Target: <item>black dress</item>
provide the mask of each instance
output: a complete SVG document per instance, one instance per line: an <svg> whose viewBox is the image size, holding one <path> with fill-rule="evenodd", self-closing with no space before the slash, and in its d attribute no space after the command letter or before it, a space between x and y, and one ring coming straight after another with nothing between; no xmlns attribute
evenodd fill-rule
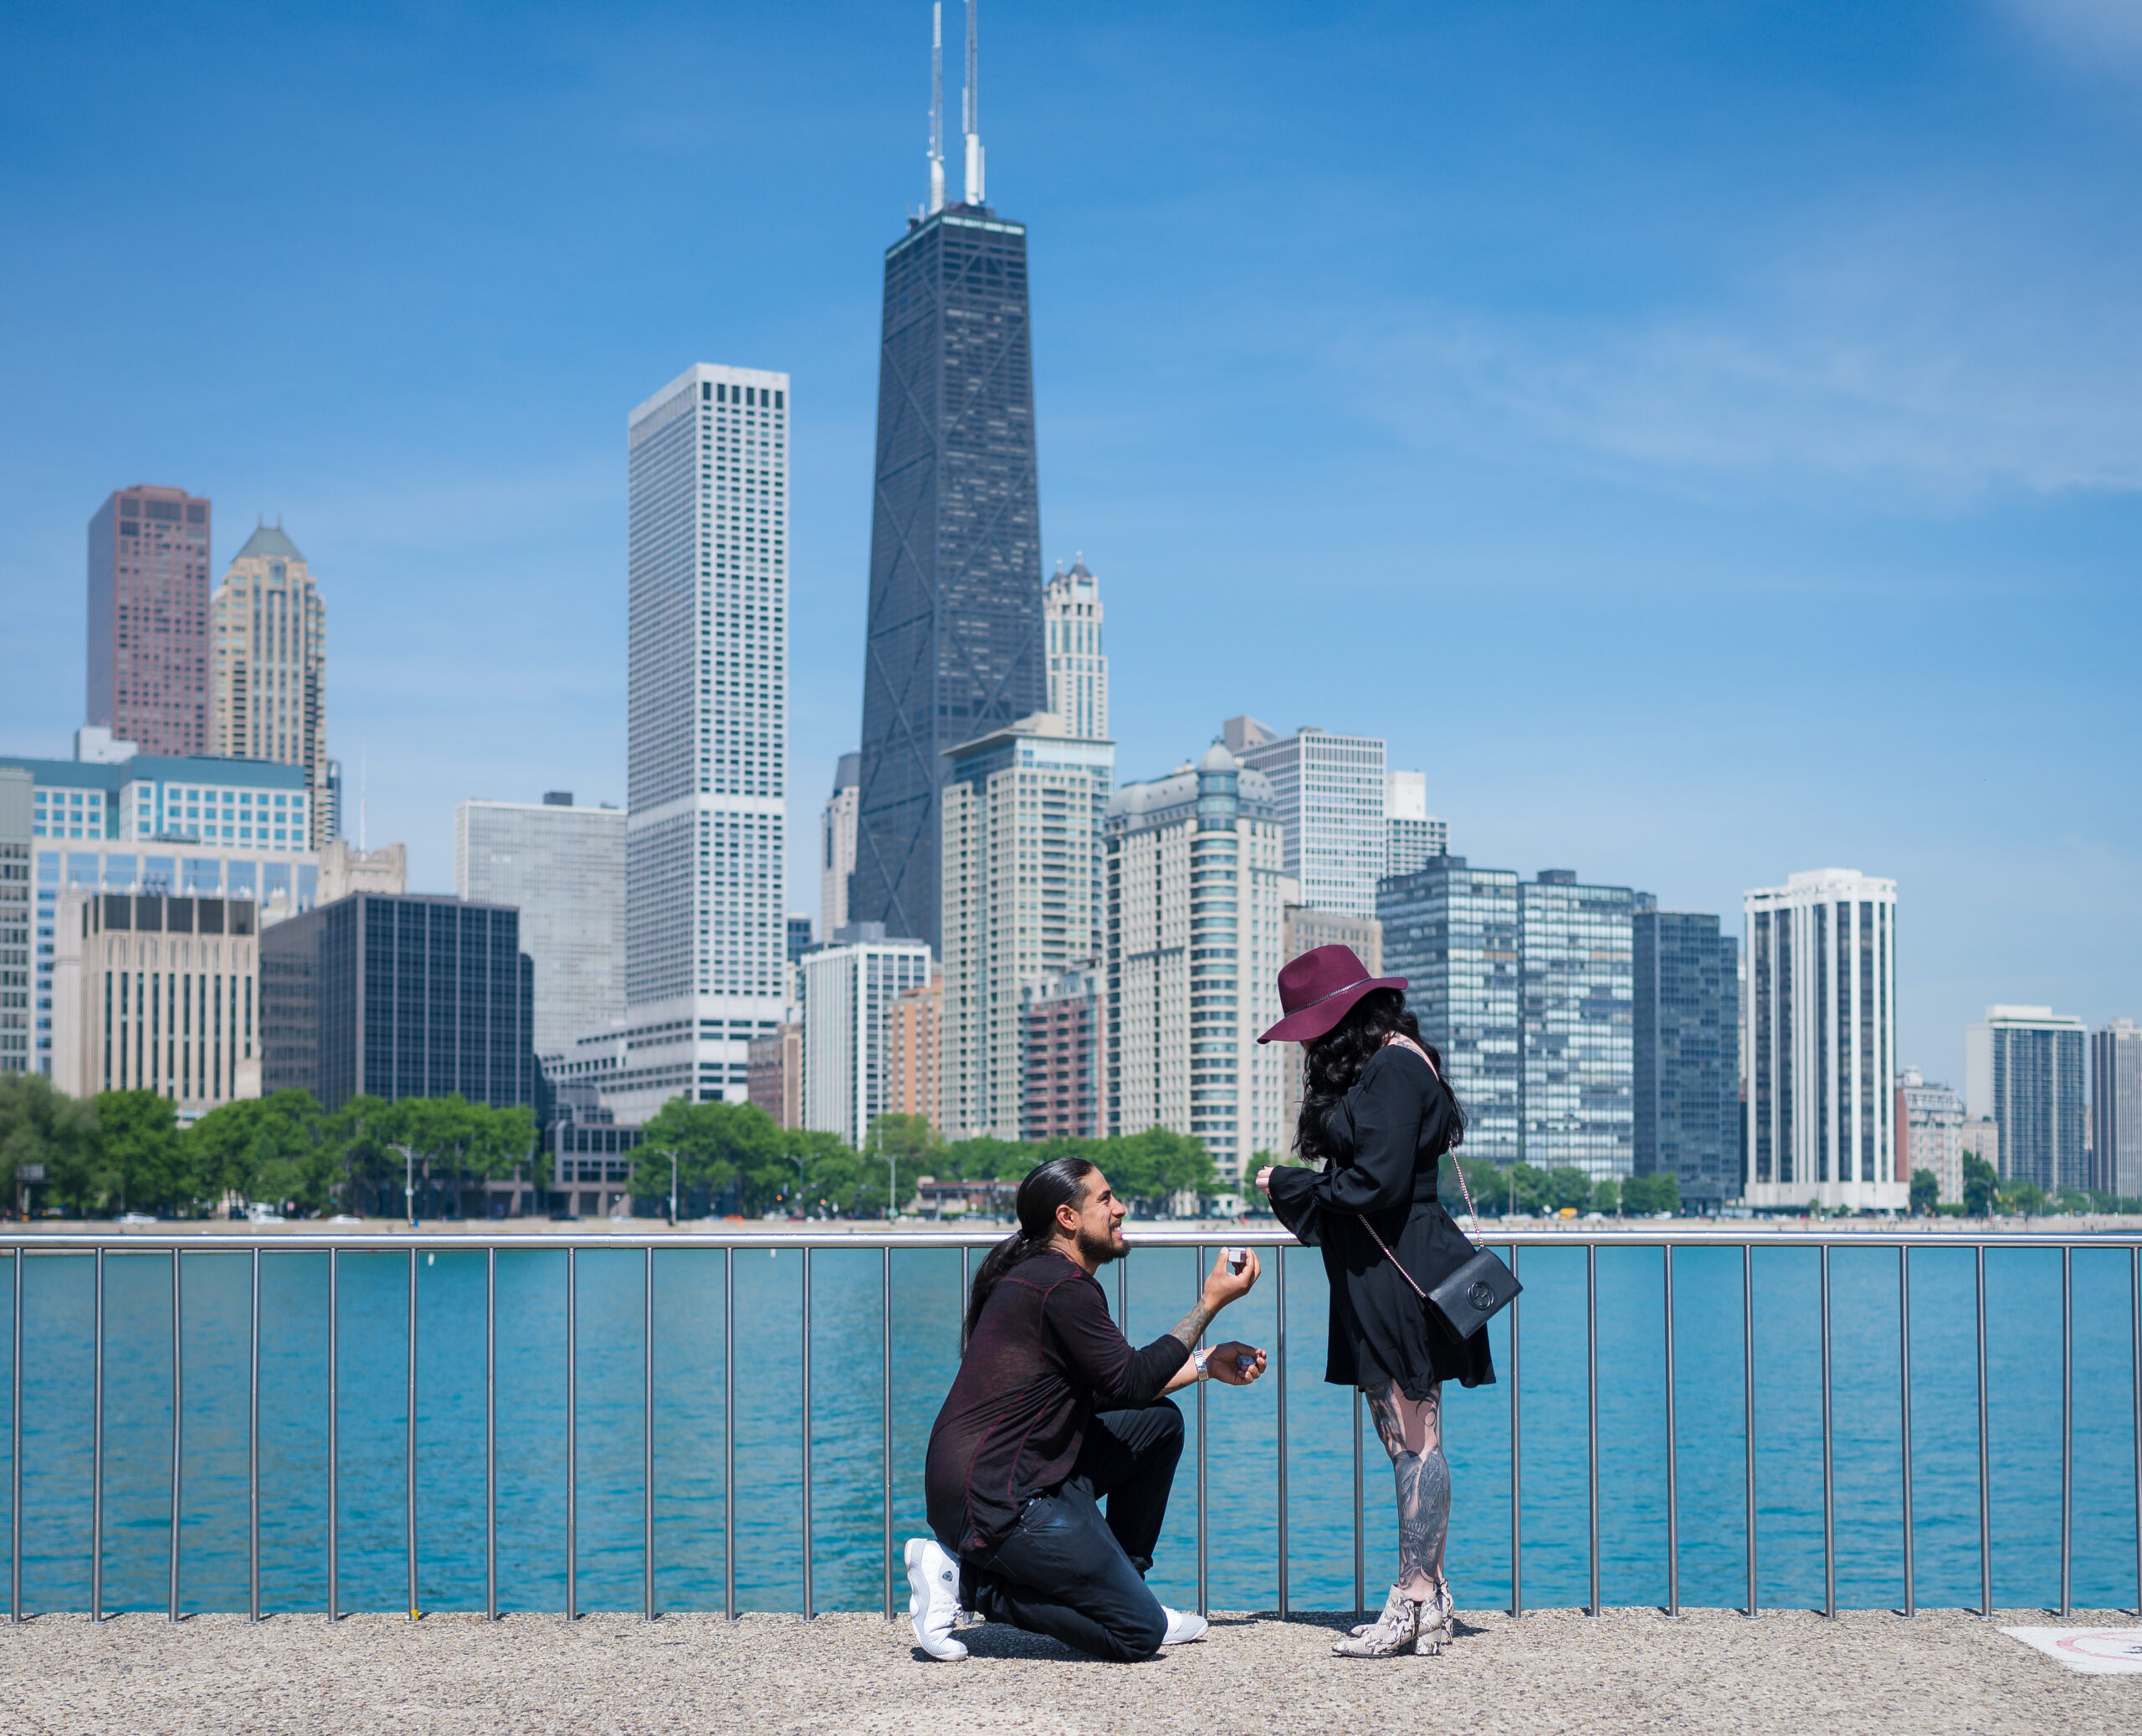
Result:
<svg viewBox="0 0 2142 1736"><path fill-rule="evenodd" d="M1391 1043L1370 1058L1355 1084L1329 1113L1325 1137L1335 1160L1325 1170L1276 1167L1269 1180L1274 1212L1304 1244L1321 1247L1331 1293L1326 1380L1331 1384L1377 1388L1393 1378L1408 1398L1425 1399L1433 1382L1455 1380L1466 1388L1494 1381L1485 1328L1461 1341L1435 1319L1356 1215L1366 1214L1412 1278L1426 1290L1470 1255L1473 1247L1437 1199L1437 1170L1453 1130L1451 1093L1423 1059L1404 1046Z"/></svg>

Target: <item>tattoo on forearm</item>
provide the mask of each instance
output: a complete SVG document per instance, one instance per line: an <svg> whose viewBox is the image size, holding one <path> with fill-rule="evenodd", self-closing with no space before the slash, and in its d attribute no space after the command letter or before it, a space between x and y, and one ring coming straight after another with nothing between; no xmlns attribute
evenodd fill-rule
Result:
<svg viewBox="0 0 2142 1736"><path fill-rule="evenodd" d="M1201 1301L1169 1334L1188 1349L1194 1350L1214 1315L1215 1311Z"/></svg>
<svg viewBox="0 0 2142 1736"><path fill-rule="evenodd" d="M1381 1441L1392 1461L1396 1488L1400 1549L1399 1584L1407 1595L1422 1599L1441 1588L1451 1498L1450 1472L1440 1440L1440 1385L1433 1385L1426 1399L1413 1401L1404 1396L1395 1380L1381 1389L1364 1390Z"/></svg>

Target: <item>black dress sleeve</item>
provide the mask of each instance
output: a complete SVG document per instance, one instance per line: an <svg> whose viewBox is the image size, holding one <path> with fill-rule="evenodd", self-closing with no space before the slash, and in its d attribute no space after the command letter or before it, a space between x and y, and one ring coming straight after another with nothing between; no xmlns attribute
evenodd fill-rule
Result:
<svg viewBox="0 0 2142 1736"><path fill-rule="evenodd" d="M1326 1211L1356 1214L1379 1211L1411 1202L1424 1119L1444 1110L1446 1093L1425 1062L1405 1051L1387 1047L1371 1057L1355 1089L1348 1093L1342 1108L1351 1121L1353 1160L1319 1171L1296 1169L1274 1170L1270 1192L1276 1214L1306 1242L1299 1223Z"/></svg>
<svg viewBox="0 0 2142 1736"><path fill-rule="evenodd" d="M1069 1374L1092 1393L1097 1403L1109 1406L1136 1407L1155 1400L1191 1354L1190 1349L1171 1334L1135 1350L1110 1317L1100 1287L1089 1277L1058 1283L1049 1289L1043 1307L1043 1326L1053 1339Z"/></svg>

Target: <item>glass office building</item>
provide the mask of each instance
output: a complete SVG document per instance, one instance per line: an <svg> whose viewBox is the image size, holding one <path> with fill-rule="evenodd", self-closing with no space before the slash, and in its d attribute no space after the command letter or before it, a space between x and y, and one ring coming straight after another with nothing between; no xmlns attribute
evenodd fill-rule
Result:
<svg viewBox="0 0 2142 1736"><path fill-rule="evenodd" d="M1540 1169L1576 1168L1596 1180L1627 1176L1633 1169L1633 995L1632 924L1637 895L1628 888L1581 884L1572 870L1549 869L1519 884L1520 1152L1524 1160Z"/></svg>
<svg viewBox="0 0 2142 1736"><path fill-rule="evenodd" d="M1520 1158L1519 881L1513 871L1473 868L1463 857L1445 855L1412 874L1385 878L1377 888L1376 910L1383 934L1383 973L1408 979L1407 1001L1426 1036L1443 1055L1446 1073L1467 1114L1466 1154L1506 1165Z"/></svg>
<svg viewBox="0 0 2142 1736"><path fill-rule="evenodd" d="M533 1043L534 965L520 947L518 911L443 897L358 893L264 929L260 942L264 1089L306 1086L331 1111L359 1093L392 1100L453 1094L494 1107L536 1106L538 1077Z"/></svg>
<svg viewBox="0 0 2142 1736"><path fill-rule="evenodd" d="M856 859L849 888L848 920L884 923L886 933L940 942L940 792L949 774L948 749L989 735L1048 706L1026 232L979 203L951 205L916 220L885 258Z"/></svg>
<svg viewBox="0 0 2142 1736"><path fill-rule="evenodd" d="M1711 1211L1740 1194L1738 1075L1737 940L1715 914L1637 909L1632 918L1633 966L1633 1172L1639 1175L1673 1175L1684 1206Z"/></svg>

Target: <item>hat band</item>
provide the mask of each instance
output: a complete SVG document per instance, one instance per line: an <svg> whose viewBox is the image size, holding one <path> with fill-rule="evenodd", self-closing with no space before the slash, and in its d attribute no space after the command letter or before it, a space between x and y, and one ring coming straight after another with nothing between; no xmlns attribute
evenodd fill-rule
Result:
<svg viewBox="0 0 2142 1736"><path fill-rule="evenodd" d="M1314 1001L1299 1006L1286 1010L1285 1017L1291 1017L1302 1011L1311 1009L1374 980L1371 976L1366 976L1334 990Z"/></svg>

